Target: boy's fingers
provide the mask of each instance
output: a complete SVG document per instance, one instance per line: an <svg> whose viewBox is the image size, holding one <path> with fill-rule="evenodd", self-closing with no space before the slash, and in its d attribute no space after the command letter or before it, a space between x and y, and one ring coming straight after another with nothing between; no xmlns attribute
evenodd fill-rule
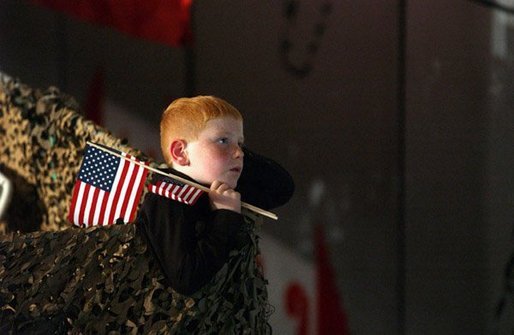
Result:
<svg viewBox="0 0 514 335"><path fill-rule="evenodd" d="M239 196L239 193L231 188L226 184L222 182L218 181L214 181L211 185L210 190L223 195L232 197Z"/></svg>
<svg viewBox="0 0 514 335"><path fill-rule="evenodd" d="M221 181L215 180L211 185L210 189L213 190L217 190L220 186L223 183L219 182Z"/></svg>
<svg viewBox="0 0 514 335"><path fill-rule="evenodd" d="M222 193L226 191L231 189L228 185L222 182L218 181L214 181L211 185L211 187L210 189L220 193Z"/></svg>
<svg viewBox="0 0 514 335"><path fill-rule="evenodd" d="M240 209L241 205L240 200L240 194L228 185L219 181L215 181L211 184L209 196L212 208L215 209L227 209L235 211L240 213Z"/></svg>

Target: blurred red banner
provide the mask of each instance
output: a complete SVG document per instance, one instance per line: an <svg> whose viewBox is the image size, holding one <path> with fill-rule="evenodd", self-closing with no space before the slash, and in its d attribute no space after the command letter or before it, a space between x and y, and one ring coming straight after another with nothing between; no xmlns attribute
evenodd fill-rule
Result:
<svg viewBox="0 0 514 335"><path fill-rule="evenodd" d="M31 0L33 3L65 13L78 19L97 24L110 27L135 37L141 38L176 47L187 45L192 42L191 19L191 8L192 0L79 0Z"/></svg>

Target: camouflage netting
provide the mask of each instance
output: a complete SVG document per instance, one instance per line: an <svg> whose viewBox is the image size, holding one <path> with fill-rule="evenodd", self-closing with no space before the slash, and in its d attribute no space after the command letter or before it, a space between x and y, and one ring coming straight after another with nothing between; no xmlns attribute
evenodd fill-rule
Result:
<svg viewBox="0 0 514 335"><path fill-rule="evenodd" d="M115 137L105 129L84 118L79 112L77 104L73 98L62 93L54 86L44 91L35 90L11 78L0 73L0 170L14 182L14 191L13 198L5 219L0 224L0 232L48 230L58 230L67 228L70 224L66 219L75 179L80 166L87 140L121 150L156 165L141 152L127 145L125 141ZM26 214L33 216L35 220L27 220Z"/></svg>
<svg viewBox="0 0 514 335"><path fill-rule="evenodd" d="M95 228L72 228L56 232L39 232L24 234L11 234L0 243L0 334L28 333L33 334L89 333L172 334L269 334L270 330L267 321L270 311L267 301L266 284L255 264L256 236L249 230L253 243L238 251L232 251L228 262L205 287L190 297L182 296L166 286L162 273L142 237L136 233L136 225L114 225L109 227Z"/></svg>
<svg viewBox="0 0 514 335"><path fill-rule="evenodd" d="M0 170L10 178L14 185L14 195L4 221L0 223L0 287L0 334L47 334L51 333L90 334L102 333L159 334L267 334L271 331L267 321L270 311L267 301L266 283L254 260L258 250L255 222L261 218L248 212L245 216L248 233L252 242L241 250L232 252L227 263L206 286L190 297L181 296L165 285L163 274L142 236L138 234L136 225L116 225L105 227L81 228L73 227L66 219L75 178L79 169L86 141L91 141L121 150L157 165L107 131L81 116L73 99L52 88L45 91L34 90L0 73Z"/></svg>

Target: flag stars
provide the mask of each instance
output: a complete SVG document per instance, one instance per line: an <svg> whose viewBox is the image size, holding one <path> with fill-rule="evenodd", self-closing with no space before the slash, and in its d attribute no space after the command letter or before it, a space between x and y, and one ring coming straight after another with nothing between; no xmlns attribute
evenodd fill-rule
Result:
<svg viewBox="0 0 514 335"><path fill-rule="evenodd" d="M88 147L84 157L84 160L79 175L79 179L96 187L108 192L112 187L119 164L119 160L117 157L93 147Z"/></svg>

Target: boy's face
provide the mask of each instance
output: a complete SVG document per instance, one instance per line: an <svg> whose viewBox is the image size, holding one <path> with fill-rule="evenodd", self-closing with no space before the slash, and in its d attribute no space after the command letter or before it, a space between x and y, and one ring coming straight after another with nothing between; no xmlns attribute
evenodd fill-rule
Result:
<svg viewBox="0 0 514 335"><path fill-rule="evenodd" d="M187 171L188 175L199 182L210 185L213 181L218 180L228 185L232 188L236 187L243 168L243 155L242 146L244 139L242 122L231 117L222 117L207 121L205 128L198 135L196 140L188 142L186 146L186 150L189 161L189 165Z"/></svg>

